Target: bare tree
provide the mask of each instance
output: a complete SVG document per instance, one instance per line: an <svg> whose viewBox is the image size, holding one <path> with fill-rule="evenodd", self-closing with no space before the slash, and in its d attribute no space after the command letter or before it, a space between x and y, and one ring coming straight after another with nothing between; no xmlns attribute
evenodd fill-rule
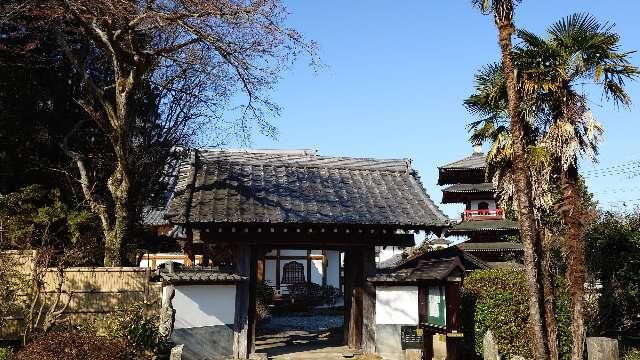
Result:
<svg viewBox="0 0 640 360"><path fill-rule="evenodd" d="M238 114L234 129L245 140L256 123L260 131L270 133L275 131L267 120L269 115L277 114L280 108L265 94L276 82L279 76L299 55L304 54L315 60L316 48L314 43L305 41L298 32L286 26L287 11L279 0L235 1L231 0L50 0L36 4L26 1L14 6L14 10L47 14L58 27L58 42L81 78L86 98L77 100L94 123L106 134L113 156L113 169L108 179L101 181L93 176L94 171L86 156L67 147L76 164L82 191L90 208L99 217L105 238L105 266L119 266L125 261L124 245L130 240L132 222L138 212L133 200L136 180L145 176L144 162L147 148L139 146L145 141L165 144L165 150L187 135L193 136L200 126L233 110ZM156 121L145 122L144 107L157 106ZM108 76L92 70L99 61L104 61L110 70ZM152 124L152 130L144 124Z"/></svg>

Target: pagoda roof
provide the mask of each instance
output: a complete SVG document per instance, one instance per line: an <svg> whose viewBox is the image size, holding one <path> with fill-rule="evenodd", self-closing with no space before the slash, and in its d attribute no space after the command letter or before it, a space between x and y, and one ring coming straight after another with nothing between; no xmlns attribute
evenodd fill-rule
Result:
<svg viewBox="0 0 640 360"><path fill-rule="evenodd" d="M475 152L470 155L464 158L445 165L438 167L441 169L454 170L461 169L459 170L470 169L484 169L485 165L485 160L486 158L484 152Z"/></svg>
<svg viewBox="0 0 640 360"><path fill-rule="evenodd" d="M473 252L480 251L486 252L487 251L491 252L494 251L522 251L523 247L521 243L513 242L471 242L467 241L457 245L465 251Z"/></svg>
<svg viewBox="0 0 640 360"><path fill-rule="evenodd" d="M464 221L453 225L445 231L449 235L461 235L482 232L518 233L519 227L516 221L505 219L498 220L486 220Z"/></svg>
<svg viewBox="0 0 640 360"><path fill-rule="evenodd" d="M461 183L452 185L442 190L443 194L441 202L445 204L448 203L463 203L472 200L494 199L496 189L492 183L483 183L469 184Z"/></svg>
<svg viewBox="0 0 640 360"><path fill-rule="evenodd" d="M439 171L438 185L464 183L485 183L485 177L484 171L485 167L485 161L486 157L484 153L480 152L475 152L464 158L442 166L438 167Z"/></svg>
<svg viewBox="0 0 640 360"><path fill-rule="evenodd" d="M456 193L479 193L486 192L493 193L496 189L493 183L461 184L455 184L448 187L442 190L443 192Z"/></svg>

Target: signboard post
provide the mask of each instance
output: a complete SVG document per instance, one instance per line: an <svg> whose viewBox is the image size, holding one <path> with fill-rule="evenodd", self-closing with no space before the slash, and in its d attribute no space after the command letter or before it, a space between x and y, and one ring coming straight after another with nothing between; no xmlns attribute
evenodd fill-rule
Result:
<svg viewBox="0 0 640 360"><path fill-rule="evenodd" d="M424 332L422 328L418 325L419 326L401 326L401 346L403 350L410 349L422 349L424 342Z"/></svg>

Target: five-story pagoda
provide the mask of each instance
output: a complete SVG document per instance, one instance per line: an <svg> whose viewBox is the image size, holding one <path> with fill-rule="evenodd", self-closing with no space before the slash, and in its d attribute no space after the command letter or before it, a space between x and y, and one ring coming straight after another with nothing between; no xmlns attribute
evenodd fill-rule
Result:
<svg viewBox="0 0 640 360"><path fill-rule="evenodd" d="M485 170L485 155L482 151L481 145L475 145L471 155L455 162L439 167L438 185L448 185L443 190L442 204L457 203L466 204L460 220L445 231L447 236L465 236L469 239L457 245L462 249L492 265L499 266L522 258L522 247L520 243L506 241L507 235L514 235L518 233L518 227L517 222L505 218L505 212L498 204L495 187L492 183L486 181Z"/></svg>

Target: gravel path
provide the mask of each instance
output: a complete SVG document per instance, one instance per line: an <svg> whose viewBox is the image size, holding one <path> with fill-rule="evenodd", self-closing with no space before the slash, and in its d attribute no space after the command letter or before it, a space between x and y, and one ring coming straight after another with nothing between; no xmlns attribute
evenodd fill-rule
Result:
<svg viewBox="0 0 640 360"><path fill-rule="evenodd" d="M259 327L262 333L276 333L284 331L289 331L293 330L311 332L325 331L329 329L338 328L343 326L343 316L337 315L315 314L308 314L303 315L274 316L259 325Z"/></svg>

